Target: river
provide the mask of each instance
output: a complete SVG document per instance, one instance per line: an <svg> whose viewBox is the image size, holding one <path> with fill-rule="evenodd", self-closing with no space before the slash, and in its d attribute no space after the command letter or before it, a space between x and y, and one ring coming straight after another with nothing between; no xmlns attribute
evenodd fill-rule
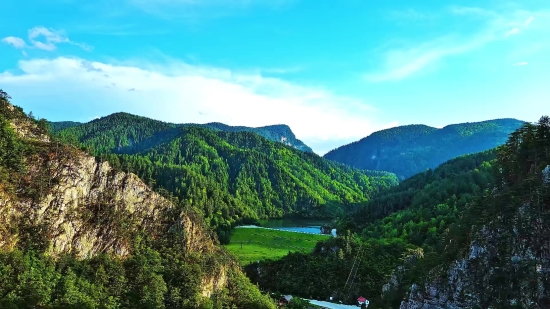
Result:
<svg viewBox="0 0 550 309"><path fill-rule="evenodd" d="M315 234L322 234L320 229L322 225L330 223L330 221L326 220L300 219L292 219L289 218L285 219L278 219L260 220L259 223L261 227L288 231ZM335 230L333 230L333 234L335 237Z"/></svg>

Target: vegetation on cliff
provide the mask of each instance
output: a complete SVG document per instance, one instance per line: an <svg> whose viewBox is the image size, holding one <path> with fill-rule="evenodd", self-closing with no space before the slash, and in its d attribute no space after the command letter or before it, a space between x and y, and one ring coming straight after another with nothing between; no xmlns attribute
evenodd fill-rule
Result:
<svg viewBox="0 0 550 309"><path fill-rule="evenodd" d="M0 308L275 308L273 301L258 291L241 272L237 262L218 245L216 238L193 208L179 202L168 194L164 198L153 192L134 175L117 171L105 163L99 162L73 147L49 139L46 121L33 119L24 114L22 110L9 104L9 96L0 90Z"/></svg>
<svg viewBox="0 0 550 309"><path fill-rule="evenodd" d="M536 125L526 124L510 135L509 140L498 149L453 159L437 168L416 175L397 186L383 191L362 207L337 221L340 237L319 243L312 254L295 253L276 261L266 261L246 267L248 275L263 288L305 296L326 297L332 295L351 303L358 295L368 296L373 308L398 308L406 297L411 294L404 308L417 308L429 304L443 308L451 303L459 307L523 307L543 299L550 287L547 272L550 267L549 244L545 236L548 231L548 187L550 183L550 120L544 116ZM278 280L271 279L276 273Z"/></svg>

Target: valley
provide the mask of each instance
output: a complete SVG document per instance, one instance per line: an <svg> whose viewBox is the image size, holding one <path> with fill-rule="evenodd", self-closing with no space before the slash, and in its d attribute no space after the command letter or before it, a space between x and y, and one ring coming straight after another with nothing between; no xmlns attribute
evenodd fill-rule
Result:
<svg viewBox="0 0 550 309"><path fill-rule="evenodd" d="M329 235L323 235L307 234L294 231L288 231L246 226L244 227L238 227L233 230L229 244L225 246L235 256L244 267L252 262L257 262L263 260L276 260L285 256L290 252L310 253L318 242L326 239L330 237Z"/></svg>
<svg viewBox="0 0 550 309"><path fill-rule="evenodd" d="M453 0L337 1L270 0L6 0L1 2L0 51L0 309L550 309L550 41L550 0L464 1Z"/></svg>
<svg viewBox="0 0 550 309"><path fill-rule="evenodd" d="M399 182L394 174L381 171L368 171L356 169L324 159L314 153L301 151L247 131L222 131L196 127L178 127L150 119L126 114L117 114L56 131L55 136L64 142L86 149L100 158L109 162L117 169L136 174L152 187L167 193L181 203L201 211L206 223L215 229L222 243L228 243L231 229L238 225L247 224L257 220L290 217L330 219L368 200L376 192L395 185Z"/></svg>
<svg viewBox="0 0 550 309"><path fill-rule="evenodd" d="M361 295L369 300L369 308L521 308L544 303L550 289L548 243L550 164L550 119L543 116L536 124L507 119L435 129L427 127L401 127L373 133L367 140L379 140L368 147L354 144L353 157L340 150L323 158L308 150L280 142L280 130L289 135L287 127L263 127L260 133L255 129L218 124L198 125L178 125L123 113L114 114L85 123L40 121L10 103L10 96L2 91L0 112L0 308L232 308L276 308L275 293L323 301L330 299L353 306ZM374 165L352 167L331 159L348 158L370 159L373 150L381 160ZM320 234L321 225L326 231L337 230L336 235Z"/></svg>

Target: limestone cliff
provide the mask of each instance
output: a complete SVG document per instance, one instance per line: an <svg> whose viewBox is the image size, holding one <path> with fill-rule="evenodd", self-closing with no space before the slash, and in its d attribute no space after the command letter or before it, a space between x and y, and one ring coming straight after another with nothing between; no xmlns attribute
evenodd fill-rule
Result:
<svg viewBox="0 0 550 309"><path fill-rule="evenodd" d="M413 285L407 298L401 304L400 309L486 308L550 308L548 297L550 293L550 223L549 211L550 165L539 171L534 163L529 169L529 174L522 177L511 176L513 181L503 181L502 188L497 188L480 202L480 206L497 210L486 214L493 214L482 219L486 223L473 229L470 245L461 257L448 265L435 269L425 282Z"/></svg>
<svg viewBox="0 0 550 309"><path fill-rule="evenodd" d="M30 237L34 238L33 243L40 243L39 238L45 245L45 250L54 257L62 253L70 253L82 259L103 253L124 258L131 253L133 240L138 233L144 233L154 239L171 229L181 229L184 239L182 250L196 254L206 253L224 256L213 235L202 223L200 218L181 210L176 210L171 202L152 190L134 174L114 170L108 162L102 162L77 149L50 141L48 135L40 131L35 122L23 116L10 104L6 109L14 114L7 118L13 131L36 151L24 156L25 171L19 173L11 172L9 181L0 184L0 250L10 250ZM217 263L216 267L202 277L202 295L208 297L227 286L227 270L237 268L230 258Z"/></svg>
<svg viewBox="0 0 550 309"><path fill-rule="evenodd" d="M526 124L510 135L509 140L498 149L494 167L495 187L480 194L462 213L459 221L446 236L444 256L429 274L424 275L423 282L417 282L409 289L409 294L400 305L400 309L479 308L550 308L550 117L544 115L537 124ZM385 289L395 289L400 283L390 282Z"/></svg>

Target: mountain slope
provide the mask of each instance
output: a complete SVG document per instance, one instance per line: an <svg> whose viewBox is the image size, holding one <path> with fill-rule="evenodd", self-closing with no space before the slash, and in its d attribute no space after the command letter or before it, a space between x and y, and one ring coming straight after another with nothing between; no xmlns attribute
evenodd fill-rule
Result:
<svg viewBox="0 0 550 309"><path fill-rule="evenodd" d="M91 152L95 154L106 153L119 150L124 147L139 147L140 143L152 137L178 127L178 125L159 121L147 118L124 113L116 113L109 116L100 118L87 123L62 129L58 131L54 130L53 133L58 136L64 141L72 144L84 146L90 148ZM61 128L60 124L55 122L50 126L54 129Z"/></svg>
<svg viewBox="0 0 550 309"><path fill-rule="evenodd" d="M77 149L51 140L47 133L47 122L29 119L20 108L10 105L6 93L0 91L0 308L191 308L233 305L239 308L274 308L273 304L245 279L237 264L218 244L216 239L193 209L169 200L152 191L135 175L115 170L106 162L101 162Z"/></svg>
<svg viewBox="0 0 550 309"><path fill-rule="evenodd" d="M497 152L493 149L485 152L459 157L444 163L434 170L430 170L410 177L396 186L383 191L373 197L365 206L350 214L338 224L341 229L348 228L357 231L361 231L366 238L380 238L403 237L408 242L420 247L424 245L426 241L432 241L430 245L435 244L436 240L458 217L464 210L467 204L473 201L475 197L494 184L493 169L492 163L496 157ZM427 232L432 227L437 228L431 233Z"/></svg>
<svg viewBox="0 0 550 309"><path fill-rule="evenodd" d="M548 237L550 220L550 118L544 116L537 125L526 124L512 134L506 144L498 149L454 159L434 169L415 175L395 187L383 191L368 202L365 208L338 221L338 231L355 230L359 235L342 232L340 237L318 244L313 254L294 254L277 261L266 261L248 266L246 270L251 279L265 289L304 295L332 295L351 304L359 295L368 296L374 308L430 309L457 308L548 308L550 287L550 241ZM297 273L294 269L304 269L308 271Z"/></svg>
<svg viewBox="0 0 550 309"><path fill-rule="evenodd" d="M411 287L409 296L401 305L402 309L413 308L548 308L550 304L548 296L550 291L550 241L548 237L550 230L550 119L544 116L537 125L526 125L512 135L504 147L499 149L495 172L496 181L494 189L485 192L469 208L453 233L448 235L446 245L449 249L458 252L456 257L436 267L423 283L419 282Z"/></svg>
<svg viewBox="0 0 550 309"><path fill-rule="evenodd" d="M182 201L201 209L205 218L209 224L217 229L223 241L235 223L262 218L276 218L284 216L319 217L330 217L343 212L345 208L365 202L377 191L398 184L395 175L384 172L372 172L362 171L326 160L312 153L303 152L268 140L251 132L217 132L203 128L188 127L179 129L179 133L167 142L139 153L119 155L113 154L104 158L122 169L132 171L152 185L169 191Z"/></svg>
<svg viewBox="0 0 550 309"><path fill-rule="evenodd" d="M482 122L451 125L438 129L422 125L402 126L376 132L361 140L341 147L331 151L324 156L325 158L359 168L371 170L383 170L396 173L402 180L430 168L434 168L446 161L458 156L487 150L504 144L510 134L525 123L514 119L499 119Z"/></svg>
<svg viewBox="0 0 550 309"><path fill-rule="evenodd" d="M329 218L342 213L347 208L366 202L374 192L397 184L397 178L391 173L362 171L324 159L313 153L300 151L285 145L279 140L273 142L242 127L230 127L220 124L210 124L214 129L195 125L180 125L161 122L142 117L119 113L58 132L56 136L62 140L88 149L102 160L107 160L119 169L135 173L156 189L165 190L180 200L200 210L208 224L216 229L222 241L227 242L232 226L262 218L279 218L285 216L318 217ZM266 127L276 134L291 134L290 128L284 126Z"/></svg>
<svg viewBox="0 0 550 309"><path fill-rule="evenodd" d="M195 124L173 124L124 113L116 113L111 115L97 119L85 124L74 122L50 122L50 128L52 132L63 137L64 141L69 141L93 148L95 154L120 151L129 152L136 152L159 144L173 137L173 129L184 127L198 127L210 129L215 131L234 132L252 132L271 140L307 152L313 152L310 148L297 138L289 127L285 125L277 125L255 128L240 126L230 126L219 123Z"/></svg>
<svg viewBox="0 0 550 309"><path fill-rule="evenodd" d="M202 125L194 125L197 126L227 132L251 132L259 135L267 139L275 142L279 142L283 144L297 149L306 152L312 152L312 149L296 138L290 127L286 125L274 125L255 128L246 127L242 126L229 126L224 124L218 123L209 123ZM188 125L193 126L193 123Z"/></svg>
<svg viewBox="0 0 550 309"><path fill-rule="evenodd" d="M269 261L251 265L246 268L248 276L262 288L300 296L317 295L332 295L345 302L354 303L358 296L367 296L374 308L397 308L406 293L407 284L419 279L446 256L442 240L447 230L457 222L469 203L478 195L494 183L491 164L496 157L496 151L492 150L487 152L464 156L448 161L434 170L418 174L400 183L373 196L369 202L334 222L340 237L318 244L313 254L295 254L276 261ZM418 255L425 257L412 271L404 273L403 261L414 259ZM383 299L378 298L384 288L386 292ZM294 269L307 269L303 272L295 272ZM350 231L357 234L351 235L345 231ZM391 284L399 279L399 283Z"/></svg>
<svg viewBox="0 0 550 309"><path fill-rule="evenodd" d="M50 132L58 132L62 130L78 126L83 124L84 123L69 121L62 121L58 122L49 122L49 128Z"/></svg>

